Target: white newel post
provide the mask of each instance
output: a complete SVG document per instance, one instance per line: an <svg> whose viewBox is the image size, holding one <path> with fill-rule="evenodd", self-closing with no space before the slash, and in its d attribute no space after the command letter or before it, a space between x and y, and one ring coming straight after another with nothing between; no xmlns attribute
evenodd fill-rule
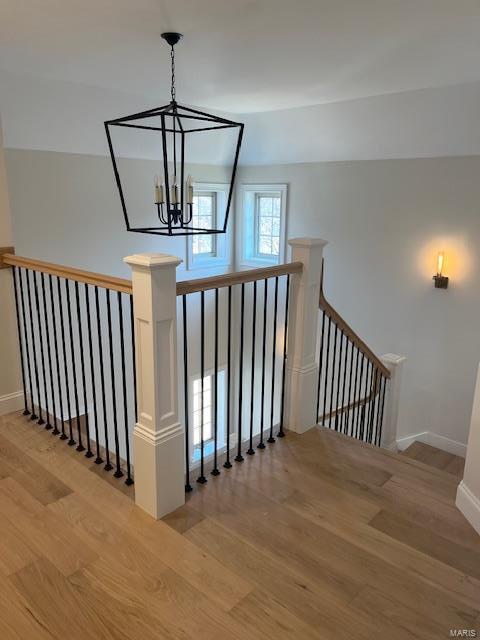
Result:
<svg viewBox="0 0 480 640"><path fill-rule="evenodd" d="M133 439L134 449L135 503L157 520L184 504L184 432L178 418L178 393L176 349L176 268L182 260L166 254L142 254L127 257L123 260L131 266L133 291L136 355L138 420L135 426Z"/></svg>
<svg viewBox="0 0 480 640"><path fill-rule="evenodd" d="M286 416L286 427L297 433L303 433L317 424L316 410L318 377L318 365L316 361L316 353L320 289L323 249L327 242L321 239L307 238L289 239L289 244L292 248L292 261L303 262L303 273L291 275L288 339Z"/></svg>
<svg viewBox="0 0 480 640"><path fill-rule="evenodd" d="M391 375L387 385L385 400L381 443L381 447L396 451L397 431L401 381L403 365L406 359L406 357L388 353L379 358L389 370Z"/></svg>

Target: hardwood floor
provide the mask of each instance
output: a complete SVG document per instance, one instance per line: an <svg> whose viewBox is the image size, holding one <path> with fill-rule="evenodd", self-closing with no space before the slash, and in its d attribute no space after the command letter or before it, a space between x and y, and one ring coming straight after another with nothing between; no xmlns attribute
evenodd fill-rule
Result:
<svg viewBox="0 0 480 640"><path fill-rule="evenodd" d="M455 475L459 479L463 478L465 459L461 457L420 442L413 442L402 454L422 462L428 465Z"/></svg>
<svg viewBox="0 0 480 640"><path fill-rule="evenodd" d="M480 539L454 506L457 475L405 455L390 454L319 428L299 437L292 434L193 491L185 506L156 523L133 505L133 490L118 482L106 481L97 467L51 435L17 414L0 418L0 637L4 640L82 639L249 639L435 639L449 637L450 629L475 629L480 635Z"/></svg>

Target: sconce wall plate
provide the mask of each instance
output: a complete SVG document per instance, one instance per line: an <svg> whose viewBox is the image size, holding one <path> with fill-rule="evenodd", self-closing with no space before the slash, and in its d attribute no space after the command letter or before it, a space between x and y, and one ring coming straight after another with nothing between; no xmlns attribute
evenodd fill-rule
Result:
<svg viewBox="0 0 480 640"><path fill-rule="evenodd" d="M449 278L445 276L440 275L437 275L433 276L434 284L435 288L443 289L447 289L448 288Z"/></svg>

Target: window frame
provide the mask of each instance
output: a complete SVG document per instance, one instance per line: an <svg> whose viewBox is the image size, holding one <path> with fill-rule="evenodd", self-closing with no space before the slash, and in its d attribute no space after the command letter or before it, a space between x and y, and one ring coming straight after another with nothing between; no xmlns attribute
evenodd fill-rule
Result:
<svg viewBox="0 0 480 640"><path fill-rule="evenodd" d="M194 235L186 236L187 254L187 270L204 269L212 269L231 266L231 232L229 228L231 224L227 226L226 234L213 234L215 248L213 254L193 254L193 241ZM195 182L193 185L194 195L209 194L215 193L216 197L215 224L219 220L223 221L228 199L230 185L226 183L209 183Z"/></svg>
<svg viewBox="0 0 480 640"><path fill-rule="evenodd" d="M217 223L218 215L218 191L214 190L208 191L204 189L200 190L196 193L194 188L194 198L203 196L206 197L213 197L212 223L209 228L215 228ZM192 255L196 259L207 259L216 257L217 253L217 234L211 234L212 244L212 251L205 253L193 253L193 243L195 239L201 236L191 236L192 248ZM192 218L193 227L195 225Z"/></svg>
<svg viewBox="0 0 480 640"><path fill-rule="evenodd" d="M286 247L286 221L288 184L242 184L239 188L239 196L237 200L240 206L239 216L237 216L238 224L237 247L238 263L240 267L258 267L279 264L285 261ZM258 224L257 201L262 196L280 196L280 218L279 251L278 256L263 254L259 254L257 250L258 244Z"/></svg>

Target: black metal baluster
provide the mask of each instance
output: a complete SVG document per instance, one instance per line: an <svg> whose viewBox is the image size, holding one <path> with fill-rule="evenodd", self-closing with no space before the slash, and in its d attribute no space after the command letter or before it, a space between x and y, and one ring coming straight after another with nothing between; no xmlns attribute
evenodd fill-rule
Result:
<svg viewBox="0 0 480 640"><path fill-rule="evenodd" d="M366 402L365 407L365 413L364 420L366 420L364 427L364 440L368 441L368 437L369 435L368 430L370 415L372 404L372 396L373 374L373 364L368 360L367 371L366 397L368 400L368 408Z"/></svg>
<svg viewBox="0 0 480 640"><path fill-rule="evenodd" d="M348 338L348 342L350 345L351 354L350 357L350 364L349 379L348 396L347 405L348 405L346 417L346 431L347 435L351 435L350 422L351 410L350 406L352 402L352 398L351 394L352 388L353 368L354 352L354 344Z"/></svg>
<svg viewBox="0 0 480 640"><path fill-rule="evenodd" d="M364 434L364 441L368 442L368 430L370 414L371 409L373 372L372 370L373 366L369 359L367 362L367 371L366 394L366 398L364 420L365 421L363 430Z"/></svg>
<svg viewBox="0 0 480 640"><path fill-rule="evenodd" d="M358 406L357 405L357 385L358 381L359 365L360 353L358 347L354 347L356 348L355 378L354 384L353 403L351 421L350 427L351 435L352 437L356 437L355 424L356 426L356 418Z"/></svg>
<svg viewBox="0 0 480 640"><path fill-rule="evenodd" d="M78 441L77 451L83 451L84 449L81 437L81 431L79 411L78 389L77 384L76 358L75 353L73 333L73 327L71 309L70 286L69 281L65 279L65 284L67 304L67 313L69 328L70 349L72 370L74 395L76 416L77 429L79 442ZM72 446L76 444L71 431L68 445Z"/></svg>
<svg viewBox="0 0 480 640"><path fill-rule="evenodd" d="M219 291L217 287L215 290L215 319L214 328L215 332L214 339L214 402L215 400L214 409L214 465L210 475L217 476L220 474L217 461L218 439L218 333L219 329L218 324L218 299Z"/></svg>
<svg viewBox="0 0 480 640"><path fill-rule="evenodd" d="M135 419L136 423L138 419L137 396L137 386L136 363L135 333L134 309L133 302L133 295L129 295L130 309L130 317L131 339L132 362L133 384L134 411Z"/></svg>
<svg viewBox="0 0 480 640"><path fill-rule="evenodd" d="M260 441L256 448L265 449L264 438L264 417L265 381L266 342L267 320L267 311L268 289L268 279L264 279L263 320L262 350L262 363L261 386L261 406L260 433Z"/></svg>
<svg viewBox="0 0 480 640"><path fill-rule="evenodd" d="M277 434L278 437L285 437L284 428L284 418L285 396L285 379L286 373L287 351L288 316L289 302L290 274L288 274L287 277L286 290L285 307L284 330L283 356L282 371L281 403L280 408L280 421L279 430Z"/></svg>
<svg viewBox="0 0 480 640"><path fill-rule="evenodd" d="M322 321L321 338L319 358L319 368L318 379L317 394L316 417L317 424L318 424L320 416L319 417L320 403L320 397L321 381L323 365L324 342L325 320L326 314L322 309Z"/></svg>
<svg viewBox="0 0 480 640"><path fill-rule="evenodd" d="M185 481L185 491L189 493L193 489L190 482L190 447L189 443L190 439L189 420L189 395L188 391L189 387L188 372L188 367L187 318L187 301L186 294L182 295L183 319L183 347L184 369L184 400L185 422L185 468L186 472Z"/></svg>
<svg viewBox="0 0 480 640"><path fill-rule="evenodd" d="M328 379L329 363L330 345L331 325L332 323L330 315L328 318L327 345L326 357L326 361L325 362L326 366L325 370L324 393L323 411L322 420L322 425L325 426L326 416L327 391L328 387Z"/></svg>
<svg viewBox="0 0 480 640"><path fill-rule="evenodd" d="M231 348L232 347L231 340L231 324L232 290L232 286L228 286L228 317L227 321L228 325L227 346L227 421L226 444L226 460L223 466L228 469L232 467L230 460L230 431L231 427L230 423L231 417L231 363L232 359Z"/></svg>
<svg viewBox="0 0 480 640"><path fill-rule="evenodd" d="M53 418L53 425L47 421L46 429L52 428L56 428L56 405L54 389L54 381L52 363L50 333L50 328L48 320L47 307L45 283L45 276L43 272L40 274L41 278L42 298L43 302L44 324L45 328L47 351L47 358L49 374L50 388L53 412L52 414Z"/></svg>
<svg viewBox="0 0 480 640"><path fill-rule="evenodd" d="M200 475L197 479L197 483L204 484L208 481L204 473L204 388L205 366L205 317L204 291L201 291L201 379L200 383L201 391L200 413L201 417L200 432L201 436L200 447Z"/></svg>
<svg viewBox="0 0 480 640"><path fill-rule="evenodd" d="M272 376L271 395L270 418L270 434L267 443L274 443L275 439L273 435L274 407L275 383L276 347L276 336L277 318L278 296L278 275L275 279L274 308L273 313L273 328L272 351Z"/></svg>
<svg viewBox="0 0 480 640"><path fill-rule="evenodd" d="M330 398L329 419L329 423L328 425L331 429L332 417L333 403L335 380L336 358L337 346L337 342L338 328L335 324L334 345L333 349L332 372L331 379Z"/></svg>
<svg viewBox="0 0 480 640"><path fill-rule="evenodd" d="M38 291L37 275L36 271L32 271L36 312L39 344L40 356L40 361L43 377L43 386L45 398L45 404L46 420L43 420L42 415L40 410L40 417L37 423L40 425L45 424L49 425L49 418L48 403L46 381L45 362L44 358L43 339L41 320L40 307ZM39 403L41 409L41 398L40 385L38 389ZM40 375L39 377L39 386L40 384Z"/></svg>
<svg viewBox="0 0 480 640"><path fill-rule="evenodd" d="M369 402L369 398L370 394L369 390L370 362L366 357L365 379L364 396L364 401L362 409L361 432L361 437L362 441L365 441L366 435L365 425L366 417L368 409L367 404Z"/></svg>
<svg viewBox="0 0 480 640"><path fill-rule="evenodd" d="M126 461L127 477L124 484L130 485L133 484L131 473L130 448L129 436L128 415L127 393L126 378L125 347L122 296L121 292L117 292L119 321L120 343L121 366L122 370L122 383L123 405L124 421L125 439Z"/></svg>
<svg viewBox="0 0 480 640"><path fill-rule="evenodd" d="M347 376L348 360L348 353L349 343L348 336L345 335L345 348L344 371L344 375L342 389L341 405L340 422L340 432L345 433L344 425L345 419L345 411L346 413L345 404L345 396ZM348 397L347 399L347 405L348 403Z"/></svg>
<svg viewBox="0 0 480 640"><path fill-rule="evenodd" d="M117 415L116 394L115 371L113 345L112 324L111 312L110 289L105 290L106 297L108 330L110 365L110 369L112 393L112 408L113 416L114 438L116 461L116 469L114 473L114 477L119 478L124 475L121 469L120 458L118 428Z"/></svg>
<svg viewBox="0 0 480 640"><path fill-rule="evenodd" d="M32 373L31 366L31 359L29 342L28 338L27 319L25 311L25 299L23 283L22 272L20 267L18 272L20 288L20 298L22 311L25 348L27 368L30 396L31 411L27 409L27 413L24 413L24 415L34 414L35 411L33 397ZM35 418L30 419L36 419L36 415Z"/></svg>
<svg viewBox="0 0 480 640"><path fill-rule="evenodd" d="M92 333L90 311L90 299L88 286L85 282L84 287L87 320L88 340L89 346L90 368L92 395L94 421L94 425L96 444L96 458L95 462L99 465L103 461L100 456L99 429L98 426L98 417L97 404L94 359Z"/></svg>
<svg viewBox="0 0 480 640"><path fill-rule="evenodd" d="M363 394L363 398L361 418L360 427L360 439L364 442L365 432L365 421L366 407L368 399L368 382L370 363L368 359L369 358L365 358L366 362L365 371L365 378Z"/></svg>
<svg viewBox="0 0 480 640"><path fill-rule="evenodd" d="M356 421L356 428L355 426L356 435L355 436L358 440L359 436L359 427L361 423L360 419L362 411L361 412L362 403L361 405L362 399L362 387L363 375L364 363L365 357L363 353L361 353L360 374L359 380L358 397L358 401Z"/></svg>
<svg viewBox="0 0 480 640"><path fill-rule="evenodd" d="M80 362L81 366L81 373L83 393L85 427L85 429L87 444L87 451L85 455L88 459L94 456L91 450L89 420L87 402L87 395L85 369L83 335L82 318L79 293L79 285L77 281L75 281L75 291L77 315L77 323L79 339ZM79 435L79 444L76 451L85 451Z"/></svg>
<svg viewBox="0 0 480 640"><path fill-rule="evenodd" d="M245 288L245 284L241 283L241 310L240 341L239 364L239 397L238 420L238 431L237 454L235 458L235 462L242 462L244 459L241 452L242 450L242 429L243 407L243 359L244 337L244 310Z"/></svg>
<svg viewBox="0 0 480 640"><path fill-rule="evenodd" d="M38 289L38 281L37 272L33 271L35 302L37 312L38 332L40 347L40 359L42 371L43 388L45 399L45 411L46 415L45 426L46 429L51 429L48 398L47 387L46 371L44 349L43 333L42 328L41 316L40 299ZM39 420L38 424L42 424Z"/></svg>
<svg viewBox="0 0 480 640"><path fill-rule="evenodd" d="M372 418L372 443L376 445L377 435L377 428L378 418L380 407L381 395L382 385L382 381L383 377L379 369L377 369L377 374L376 387L377 391L375 399L375 410L374 415Z"/></svg>
<svg viewBox="0 0 480 640"><path fill-rule="evenodd" d="M63 364L65 381L66 397L68 412L68 420L70 437L73 438L72 425L71 406L70 387L68 375L68 370L66 352L66 344L64 320L63 309L63 304L60 279L57 275L57 288L58 302L60 317L61 338L62 346ZM65 427L63 419L60 439L66 440L67 436L65 432Z"/></svg>
<svg viewBox="0 0 480 640"><path fill-rule="evenodd" d="M340 336L340 349L338 363L338 369L337 384L336 395L335 416L335 420L334 425L335 431L338 431L338 418L340 409L339 405L340 395L340 385L342 365L343 345L343 340L344 334L342 329Z"/></svg>
<svg viewBox="0 0 480 640"><path fill-rule="evenodd" d="M42 408L40 402L40 387L38 371L36 343L33 320L33 313L31 295L31 279L29 276L30 271L26 270L27 291L27 295L29 310L30 330L32 342L33 356L35 379L38 414L38 424L44 424L42 413ZM36 420L37 416L33 408L30 418L32 420Z"/></svg>
<svg viewBox="0 0 480 640"><path fill-rule="evenodd" d="M377 446L381 446L381 440L383 425L384 407L385 399L385 395L387 382L387 378L382 376L383 380L383 387L380 406L379 415L380 416L377 420Z"/></svg>
<svg viewBox="0 0 480 640"><path fill-rule="evenodd" d="M369 443L372 443L373 435L373 423L375 411L377 394L377 379L378 371L376 367L373 368L372 392L371 403L370 401L371 406L369 411L368 420L368 439Z"/></svg>
<svg viewBox="0 0 480 640"><path fill-rule="evenodd" d="M253 448L253 428L254 406L254 395L255 391L254 387L255 373L255 349L256 327L256 317L257 295L257 281L253 281L253 298L252 321L252 340L251 371L250 400L250 418L249 441L249 448L247 451L247 455L254 455L255 451Z"/></svg>
<svg viewBox="0 0 480 640"><path fill-rule="evenodd" d="M18 337L20 355L21 369L22 383L23 387L24 407L23 415L29 415L30 413L27 406L27 394L25 374L25 365L23 345L21 328L20 317L20 312L18 300L17 285L17 267L13 266L12 270L13 276L13 285L15 301L16 314Z"/></svg>
<svg viewBox="0 0 480 640"><path fill-rule="evenodd" d="M99 301L98 288L95 285L95 300L97 321L98 347L99 353L100 375L102 398L102 402L104 425L105 449L105 455L106 463L104 469L109 472L113 467L110 462L109 440L108 433L107 413L105 387L104 364L101 324ZM100 457L95 460L96 464L101 464L103 461Z"/></svg>
<svg viewBox="0 0 480 640"><path fill-rule="evenodd" d="M53 287L53 279L50 273L48 277L49 279L50 301L52 323L53 327L53 338L55 361L57 384L58 399L59 399L60 416L62 429L64 428L64 420L63 403L61 381L61 376L59 360L57 328L55 309ZM54 435L58 435L60 431L57 426L57 422L56 421L52 433Z"/></svg>

